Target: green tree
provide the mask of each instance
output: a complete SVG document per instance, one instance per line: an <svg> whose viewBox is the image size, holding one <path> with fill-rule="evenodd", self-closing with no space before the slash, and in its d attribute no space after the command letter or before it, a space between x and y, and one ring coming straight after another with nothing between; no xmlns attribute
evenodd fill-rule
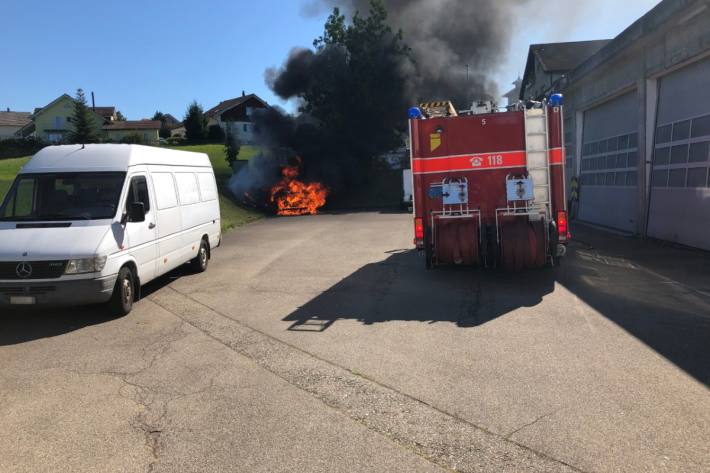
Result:
<svg viewBox="0 0 710 473"><path fill-rule="evenodd" d="M412 64L410 50L404 42L402 32L392 30L387 22L387 12L381 0L371 0L367 14L355 13L350 23L337 7L325 22L323 35L313 41L314 51L304 51L293 54L282 71L272 82L272 89L283 98L299 98L301 112L315 119L318 139L300 139L291 144L298 155L303 157L306 164L321 161L328 161L315 167L323 168L336 166L349 169L347 173L341 173L349 186L361 184L375 157L402 146L406 127L405 115L409 104L405 72Z"/></svg>
<svg viewBox="0 0 710 473"><path fill-rule="evenodd" d="M166 115L159 111L156 111L152 118L152 120L161 122L161 127L159 131L159 136L162 138L169 138L171 135L171 131L167 124L167 119Z"/></svg>
<svg viewBox="0 0 710 473"><path fill-rule="evenodd" d="M116 113L116 121L127 121L126 117L122 114L120 110L117 110Z"/></svg>
<svg viewBox="0 0 710 473"><path fill-rule="evenodd" d="M202 106L195 101L193 101L188 108L183 121L186 132L186 139L191 142L197 142L205 140L207 137L207 128L208 120L206 116L204 115Z"/></svg>
<svg viewBox="0 0 710 473"><path fill-rule="evenodd" d="M99 131L97 128L91 112L87 105L86 99L83 90L78 88L74 102L74 111L71 119L72 129L67 136L68 143L94 143L99 141Z"/></svg>
<svg viewBox="0 0 710 473"><path fill-rule="evenodd" d="M225 136L225 141L224 148L225 158L227 162L231 167L237 159L240 152L241 147L241 143L238 137L231 132L231 127L227 126Z"/></svg>

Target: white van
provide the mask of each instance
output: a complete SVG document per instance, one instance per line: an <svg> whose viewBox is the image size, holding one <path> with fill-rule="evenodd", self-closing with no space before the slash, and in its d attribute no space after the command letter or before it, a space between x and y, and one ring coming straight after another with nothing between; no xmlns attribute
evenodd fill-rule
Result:
<svg viewBox="0 0 710 473"><path fill-rule="evenodd" d="M212 248L219 245L221 238L218 193L214 173L207 155L146 146L118 144L52 146L42 149L21 170L0 207L0 305L70 305L108 302L112 311L118 315L127 314L140 293L140 286L187 262L199 273L207 268Z"/></svg>

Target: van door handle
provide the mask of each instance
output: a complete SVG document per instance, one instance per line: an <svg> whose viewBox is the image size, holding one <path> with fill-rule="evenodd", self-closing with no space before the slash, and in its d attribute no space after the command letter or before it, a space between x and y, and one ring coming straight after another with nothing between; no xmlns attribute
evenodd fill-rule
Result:
<svg viewBox="0 0 710 473"><path fill-rule="evenodd" d="M156 224L151 222L148 227L150 229L154 229L156 226Z"/></svg>

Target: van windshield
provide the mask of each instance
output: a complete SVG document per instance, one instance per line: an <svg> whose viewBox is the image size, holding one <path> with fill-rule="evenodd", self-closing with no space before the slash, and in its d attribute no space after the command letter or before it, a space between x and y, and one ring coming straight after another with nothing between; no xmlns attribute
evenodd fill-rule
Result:
<svg viewBox="0 0 710 473"><path fill-rule="evenodd" d="M17 177L0 208L0 221L44 221L67 220L88 220L109 219L115 216L126 173L118 172L77 172L70 173L24 174Z"/></svg>

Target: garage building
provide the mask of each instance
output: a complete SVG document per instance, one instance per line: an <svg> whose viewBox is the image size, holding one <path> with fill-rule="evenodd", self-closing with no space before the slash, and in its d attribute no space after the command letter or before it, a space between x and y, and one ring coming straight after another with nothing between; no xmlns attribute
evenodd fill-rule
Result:
<svg viewBox="0 0 710 473"><path fill-rule="evenodd" d="M579 220L631 233L710 250L710 0L664 0L612 40L593 43L600 48L579 49L579 63L566 71L545 72L533 48L546 45L532 45L521 90L521 99L539 99L558 90L565 94L565 129L568 177L580 176Z"/></svg>

